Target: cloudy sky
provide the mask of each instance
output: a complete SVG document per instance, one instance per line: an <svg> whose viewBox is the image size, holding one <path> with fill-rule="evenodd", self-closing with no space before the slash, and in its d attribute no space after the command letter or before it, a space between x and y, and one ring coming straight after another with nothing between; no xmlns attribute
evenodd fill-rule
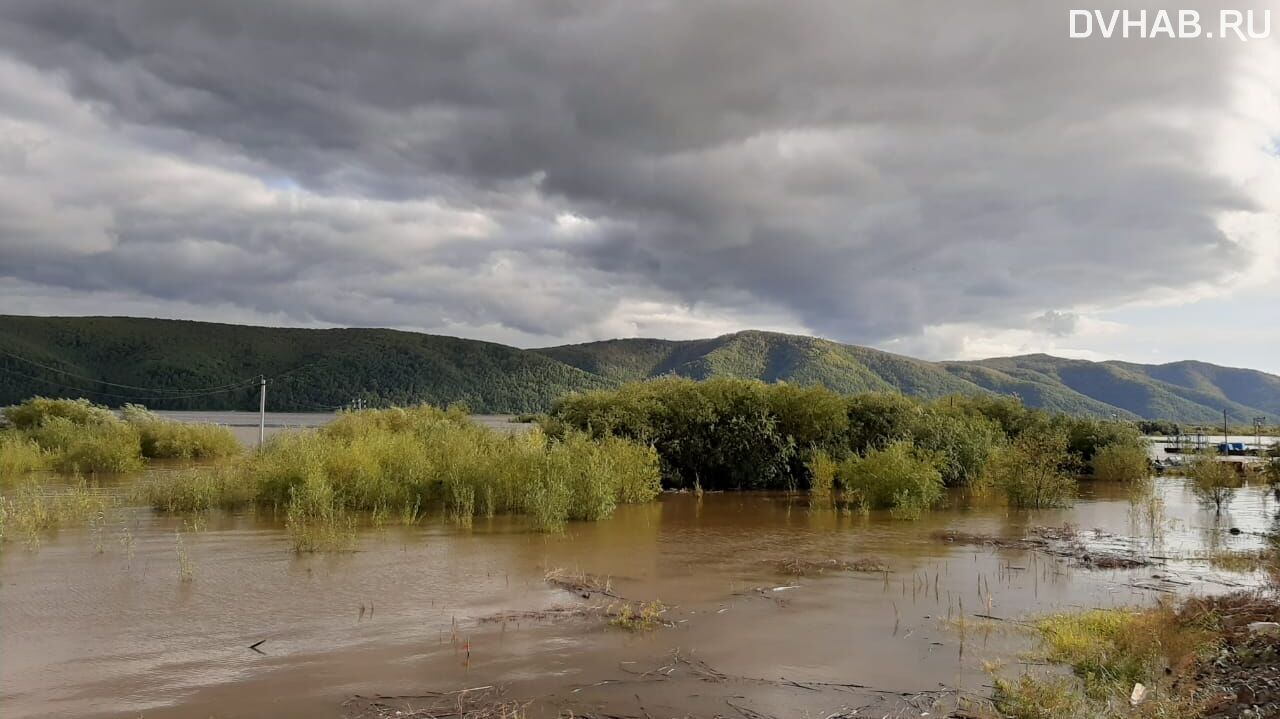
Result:
<svg viewBox="0 0 1280 719"><path fill-rule="evenodd" d="M299 326L389 326L535 346L619 336L701 337L747 328L800 332L932 358L963 358L1029 352L1156 362L1190 358L1280 372L1280 8L1269 40L1068 39L1068 3L751 0L200 0L7 0L0 5L0 312L24 314L121 314ZM1218 2L1199 7L1216 23Z"/></svg>

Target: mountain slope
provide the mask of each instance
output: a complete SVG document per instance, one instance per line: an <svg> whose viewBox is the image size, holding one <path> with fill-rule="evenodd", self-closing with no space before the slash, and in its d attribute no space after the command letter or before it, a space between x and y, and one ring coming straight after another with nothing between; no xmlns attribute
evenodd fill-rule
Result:
<svg viewBox="0 0 1280 719"><path fill-rule="evenodd" d="M1081 396L1110 405L1128 415L1149 418L1167 418L1196 423L1216 423L1221 421L1224 408L1232 422L1247 423L1254 417L1269 414L1263 408L1230 400L1222 389L1208 382L1202 382L1196 387L1177 385L1157 378L1162 375L1171 376L1167 365L1155 366L1116 362L1093 362L1060 358L1039 354L952 364L978 366L998 371L1009 376L1053 387L1060 387ZM1276 381L1280 379L1259 372L1258 388L1265 389L1264 379Z"/></svg>
<svg viewBox="0 0 1280 719"><path fill-rule="evenodd" d="M356 396L383 403L430 402L440 404L463 401L476 411L537 411L567 392L608 386L604 379L534 353L494 343L380 329L341 329L321 330L254 327L183 321L120 318L48 318L0 316L0 352L0 399L0 406L37 394L85 396L113 406L132 400L157 408L182 409L224 408L257 409L257 387L192 397L181 389L226 385L262 374L274 378L268 388L269 406L278 412L321 409L346 403ZM111 386L80 378L100 379L133 387ZM30 361L53 367L62 372L39 368Z"/></svg>
<svg viewBox="0 0 1280 719"><path fill-rule="evenodd" d="M590 372L623 380L636 380L668 374L700 379L716 376L756 378L769 382L785 381L800 384L821 384L837 392L898 391L919 396L930 397L982 391L972 383L950 375L936 364L862 347L841 344L817 338L756 331L744 331L707 340L676 341L654 340L616 340L533 350ZM644 355L644 362L632 362L637 355Z"/></svg>
<svg viewBox="0 0 1280 719"><path fill-rule="evenodd" d="M822 385L839 392L898 391L930 399L956 393L1016 394L1029 405L1077 415L1158 418L1206 424L1220 423L1224 407L1233 423L1247 424L1254 416L1280 416L1280 376L1195 362L1146 365L1121 362L1092 362L1034 355L965 362L929 362L877 350L807 337L750 330L703 340L620 339L530 350L479 341L381 329L293 329L130 318L59 318L0 316L0 406L34 395L84 396L113 406L132 401L163 409L257 409L256 375L269 376L269 408L280 411L323 410L361 397L371 404L462 401L480 413L542 411L564 394L666 375L700 378L727 376ZM210 394L194 390L217 386Z"/></svg>

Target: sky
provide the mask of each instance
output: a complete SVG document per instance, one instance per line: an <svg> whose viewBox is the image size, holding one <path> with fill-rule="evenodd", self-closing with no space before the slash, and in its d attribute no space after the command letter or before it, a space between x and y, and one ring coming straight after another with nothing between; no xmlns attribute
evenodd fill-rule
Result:
<svg viewBox="0 0 1280 719"><path fill-rule="evenodd" d="M395 327L534 347L615 337L701 338L749 328L811 334L934 360L1030 353L1149 362L1195 359L1280 373L1280 7L1269 39L1069 38L1069 2L802 0L201 0L8 0L0 5L0 313L51 315L133 315L274 325ZM1087 5L1126 11L1199 8L1211 29L1221 6L1262 12L1265 2Z"/></svg>

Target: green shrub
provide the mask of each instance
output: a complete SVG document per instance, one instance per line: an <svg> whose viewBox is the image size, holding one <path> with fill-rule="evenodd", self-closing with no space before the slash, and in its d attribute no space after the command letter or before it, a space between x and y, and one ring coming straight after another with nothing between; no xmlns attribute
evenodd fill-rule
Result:
<svg viewBox="0 0 1280 719"><path fill-rule="evenodd" d="M939 405L918 414L911 429L911 437L916 447L935 454L940 460L939 468L946 486L965 486L979 484L983 472L994 451L1006 441L999 426L995 421L982 416L946 411Z"/></svg>
<svg viewBox="0 0 1280 719"><path fill-rule="evenodd" d="M916 426L921 410L919 403L901 394L881 393L867 393L851 396L846 399L846 420L847 428L844 439L845 445L850 451L863 454L912 437L912 428Z"/></svg>
<svg viewBox="0 0 1280 719"><path fill-rule="evenodd" d="M1093 418L1070 417L1062 415L1054 419L1066 427L1069 451L1075 455L1077 461L1086 468L1090 467L1096 454L1105 447L1118 445L1136 447L1145 450L1147 445L1136 424L1128 422L1106 421Z"/></svg>
<svg viewBox="0 0 1280 719"><path fill-rule="evenodd" d="M816 450L807 464L810 477L810 491L815 497L827 498L831 496L836 480L836 476L840 466L824 450Z"/></svg>
<svg viewBox="0 0 1280 719"><path fill-rule="evenodd" d="M1077 421L1026 408L1016 399L989 396L953 397L927 404L898 393L870 393L843 397L826 389L721 377L704 381L668 377L564 397L539 424L553 438L577 430L596 437L615 436L653 445L660 458L664 485L677 488L738 489L796 489L813 483L811 461L818 450L837 460L868 453L904 440L939 458L938 468L947 486L977 485L995 450L1014 436L1055 426L1076 432L1082 452L1090 456L1098 438L1128 437L1134 430L1130 424Z"/></svg>
<svg viewBox="0 0 1280 719"><path fill-rule="evenodd" d="M1237 471L1234 463L1221 461L1211 451L1194 455L1185 467L1185 472L1192 481L1192 489L1198 500L1205 506L1212 506L1215 510L1215 514L1221 514L1222 509L1232 501L1236 489L1243 485L1243 475Z"/></svg>
<svg viewBox="0 0 1280 719"><path fill-rule="evenodd" d="M67 419L73 425L99 424L111 422L119 420L108 408L94 404L85 399L53 399L41 397L34 397L18 405L3 409L4 416L17 430L34 430L50 419L57 418Z"/></svg>
<svg viewBox="0 0 1280 719"><path fill-rule="evenodd" d="M137 491L139 498L159 510L173 512L186 512L201 511L216 508L231 508L253 501L256 495L256 486L242 465L229 464L162 473L139 485Z"/></svg>
<svg viewBox="0 0 1280 719"><path fill-rule="evenodd" d="M353 512L371 512L380 522L394 512L407 521L415 521L420 509L436 502L456 520L467 525L475 517L509 513L529 515L536 527L549 531L560 530L568 520L597 520L611 515L618 503L651 501L660 493L659 457L652 448L616 437L593 439L585 433L570 432L553 440L538 430L509 437L472 423L458 408L446 411L425 407L347 413L322 429L278 433L255 453L231 465L176 473L148 484L146 497L156 508L184 511L254 502L284 508L295 547L302 552L347 546Z"/></svg>
<svg viewBox="0 0 1280 719"><path fill-rule="evenodd" d="M54 453L53 465L55 469L65 472L125 472L138 470L143 466L139 434L135 428L114 418L110 421L78 425L66 417L53 416L45 420L30 433L38 444Z"/></svg>
<svg viewBox="0 0 1280 719"><path fill-rule="evenodd" d="M1067 446L1067 438L1065 432L1046 429L1024 431L1010 445L997 451L987 469L989 481L1005 495L1011 506L1037 508L1067 505L1075 495L1076 485L1074 478L1066 469L1072 465Z"/></svg>
<svg viewBox="0 0 1280 719"><path fill-rule="evenodd" d="M20 538L30 545L38 544L42 534L73 523L86 523L101 517L112 505L113 501L111 497L96 491L81 480L69 488L57 490L49 490L34 481L22 483L10 497L0 497L0 539Z"/></svg>
<svg viewBox="0 0 1280 719"><path fill-rule="evenodd" d="M124 420L137 429L140 439L142 456L150 458L212 459L237 455L243 448L229 428L207 423L188 423L165 419L137 405L125 405L123 412Z"/></svg>
<svg viewBox="0 0 1280 719"><path fill-rule="evenodd" d="M1150 465L1147 450L1141 446L1129 444L1110 444L1099 449L1092 459L1093 477L1103 481L1132 482L1142 481L1150 476Z"/></svg>
<svg viewBox="0 0 1280 719"><path fill-rule="evenodd" d="M913 518L940 503L944 494L942 476L936 467L937 457L922 453L907 442L895 442L882 449L871 450L865 457L851 457L840 466L837 476L839 484L852 495L854 502L869 509L891 509L896 517Z"/></svg>
<svg viewBox="0 0 1280 719"><path fill-rule="evenodd" d="M355 522L337 500L335 490L325 477L317 472L310 472L301 483L292 487L286 510L286 528L295 552L338 551L351 549L355 542Z"/></svg>
<svg viewBox="0 0 1280 719"><path fill-rule="evenodd" d="M810 391L780 393L779 387L755 381L720 378L701 382L680 378L665 378L626 385L614 391L600 391L568 396L557 403L551 420L543 424L555 437L576 429L596 437L611 435L652 445L660 457L665 484L675 487L691 487L697 484L710 489L756 489L797 486L800 480L794 470L803 466L798 460L796 436L819 436L827 431L815 418L830 415L829 401L809 412L802 406Z"/></svg>
<svg viewBox="0 0 1280 719"><path fill-rule="evenodd" d="M50 454L34 441L17 432L11 431L0 431L0 482L32 472L48 468L51 462Z"/></svg>

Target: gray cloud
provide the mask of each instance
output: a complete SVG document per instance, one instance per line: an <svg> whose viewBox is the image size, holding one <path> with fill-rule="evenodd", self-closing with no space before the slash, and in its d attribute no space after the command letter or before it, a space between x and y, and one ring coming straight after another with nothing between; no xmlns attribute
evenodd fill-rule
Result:
<svg viewBox="0 0 1280 719"><path fill-rule="evenodd" d="M308 0L245 2L11 0L0 9L0 168L0 275L69 292L124 292L164 304L229 307L297 322L421 327L534 342L645 331L678 332L673 315L715 317L726 327L763 319L849 341L878 342L951 322L1016 328L1049 309L1122 302L1219 278L1248 254L1217 227L1218 212L1256 209L1253 195L1210 163L1243 46L1231 43L1066 40L1067 5L1058 3L642 2L441 2ZM1049 312L1035 321L1056 335L1072 315Z"/></svg>
<svg viewBox="0 0 1280 719"><path fill-rule="evenodd" d="M1037 330L1058 337L1066 337L1075 333L1079 319L1078 315L1070 312L1048 311L1033 320L1032 327Z"/></svg>

